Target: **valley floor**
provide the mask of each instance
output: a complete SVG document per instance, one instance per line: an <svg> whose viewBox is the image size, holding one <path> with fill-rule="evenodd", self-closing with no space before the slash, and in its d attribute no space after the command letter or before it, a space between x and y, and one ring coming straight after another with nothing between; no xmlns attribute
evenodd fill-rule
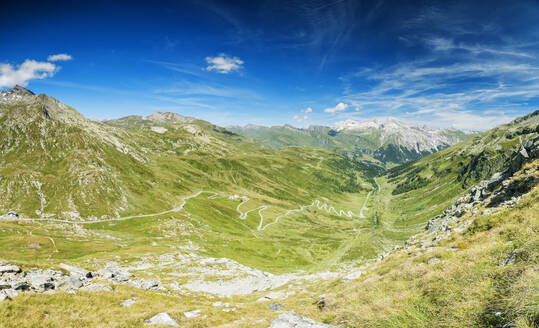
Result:
<svg viewBox="0 0 539 328"><path fill-rule="evenodd" d="M508 322L515 325L506 327L532 327L537 321L539 287L537 241L539 192L535 187L515 209L500 208L484 212L481 204L476 210L487 214L473 216L470 211L447 230L441 230L434 235L422 233L408 240L406 247L394 247L399 241L423 230L424 224L401 232L391 214L391 184L385 179L376 179L377 189L362 195L351 195L336 206L323 199L279 213L245 196L200 192L184 198L183 202L171 212L96 222L77 223L51 220L47 221L1 220L0 238L5 246L0 252L2 262L20 265L25 271L37 267L58 269L61 263L68 263L96 272L112 264L135 275L129 281L112 283L99 275L93 282L111 285L113 290L97 292L78 290L74 293L24 293L0 303L1 327L143 327L148 319L158 313L166 312L183 327L268 327L280 313L291 310L319 321L347 327L501 327ZM233 242L221 243L218 250L211 250L202 240L211 235L198 209L209 205L217 212L248 229L252 237L241 236L239 243L255 243L259 248L248 245L252 263L257 263L268 254L286 252L286 243L261 247L276 235L270 235L287 229L287 219L304 220L319 227L320 222L312 222L312 217L321 212L344 222L348 236L310 264L302 267L276 254L280 262L274 274L265 271L271 264L249 265L249 258L236 249L226 250ZM384 253L383 259L354 254L372 240L384 246L375 253ZM143 288L143 281L159 281L159 287ZM311 252L314 246L302 248L293 243L295 252ZM142 282L135 286L130 282L137 278ZM356 208L354 212L339 208ZM300 239L298 243L306 243L308 239Z"/></svg>

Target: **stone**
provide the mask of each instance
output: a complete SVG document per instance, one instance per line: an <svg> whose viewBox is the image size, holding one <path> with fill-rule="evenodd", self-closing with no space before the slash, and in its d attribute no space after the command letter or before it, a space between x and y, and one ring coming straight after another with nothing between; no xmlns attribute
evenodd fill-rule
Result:
<svg viewBox="0 0 539 328"><path fill-rule="evenodd" d="M30 286L34 289L39 291L43 291L55 288L54 279L50 274L48 274L40 272L29 272L26 277L27 280Z"/></svg>
<svg viewBox="0 0 539 328"><path fill-rule="evenodd" d="M5 301L3 300L8 300L9 298L4 292L0 291L0 302Z"/></svg>
<svg viewBox="0 0 539 328"><path fill-rule="evenodd" d="M119 267L118 263L114 262L109 262L105 267L99 270L98 269L97 275L100 277L104 279L113 279L119 282L123 282L129 280L129 278L133 276L131 273Z"/></svg>
<svg viewBox="0 0 539 328"><path fill-rule="evenodd" d="M355 280L359 278L363 275L366 274L366 271L357 271L352 273L351 273L345 276L340 280L345 281Z"/></svg>
<svg viewBox="0 0 539 328"><path fill-rule="evenodd" d="M70 272L71 275L78 275L83 277L84 278L92 278L93 276L92 272L91 272L87 270L75 267L63 263L59 265L63 269L69 272Z"/></svg>
<svg viewBox="0 0 539 328"><path fill-rule="evenodd" d="M19 291L12 289L7 289L2 292L7 296L7 297L11 299L15 297L19 294Z"/></svg>
<svg viewBox="0 0 539 328"><path fill-rule="evenodd" d="M14 265L4 265L0 266L0 274L9 273L13 272L16 273L21 272L21 270L18 266Z"/></svg>
<svg viewBox="0 0 539 328"><path fill-rule="evenodd" d="M203 312L200 310L192 310L194 311L184 312L184 316L187 318L195 318L199 317L201 312Z"/></svg>
<svg viewBox="0 0 539 328"><path fill-rule="evenodd" d="M136 279L138 280L134 280L130 281L130 283L133 287L138 288L149 290L157 290L159 287L159 282L157 281L141 279Z"/></svg>
<svg viewBox="0 0 539 328"><path fill-rule="evenodd" d="M339 326L335 326L317 322L311 319L297 315L292 312L285 312L279 316L276 320L274 320L268 328L336 328Z"/></svg>
<svg viewBox="0 0 539 328"><path fill-rule="evenodd" d="M326 305L325 297L323 295L319 300L314 303L314 305L316 305L320 311L323 311Z"/></svg>
<svg viewBox="0 0 539 328"><path fill-rule="evenodd" d="M128 299L124 301L120 304L125 307L129 307L137 302L136 301L135 299Z"/></svg>
<svg viewBox="0 0 539 328"><path fill-rule="evenodd" d="M67 291L81 288L83 286L83 282L80 280L78 275L72 275L70 276L65 276L60 279L57 284L57 289Z"/></svg>
<svg viewBox="0 0 539 328"><path fill-rule="evenodd" d="M146 324L151 325L161 325L175 327L179 327L178 323L173 319L172 319L168 313L163 312L156 315L149 319L148 319Z"/></svg>
<svg viewBox="0 0 539 328"><path fill-rule="evenodd" d="M514 250L502 261L501 265L503 266L515 264L514 263L519 253L519 251L518 250Z"/></svg>
<svg viewBox="0 0 539 328"><path fill-rule="evenodd" d="M217 307L230 307L230 303L226 302L217 301L213 303L212 306Z"/></svg>
<svg viewBox="0 0 539 328"><path fill-rule="evenodd" d="M17 281L12 283L12 289L16 290L17 291L23 291L28 290L31 286L25 281Z"/></svg>
<svg viewBox="0 0 539 328"><path fill-rule="evenodd" d="M434 257L430 259L429 259L427 263L430 264L435 264L440 262L440 259L435 257Z"/></svg>
<svg viewBox="0 0 539 328"><path fill-rule="evenodd" d="M271 303L269 306L270 310L275 311L279 311L284 307L279 303Z"/></svg>
<svg viewBox="0 0 539 328"><path fill-rule="evenodd" d="M113 288L109 285L105 283L92 283L79 289L82 290L93 292L109 291L113 291Z"/></svg>

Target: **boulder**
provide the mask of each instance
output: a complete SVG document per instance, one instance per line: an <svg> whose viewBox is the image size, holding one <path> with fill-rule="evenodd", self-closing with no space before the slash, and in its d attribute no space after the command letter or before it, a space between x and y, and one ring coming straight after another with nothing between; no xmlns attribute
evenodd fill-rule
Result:
<svg viewBox="0 0 539 328"><path fill-rule="evenodd" d="M14 265L1 265L0 268L0 274L9 273L16 273L21 272L21 270L18 266Z"/></svg>
<svg viewBox="0 0 539 328"><path fill-rule="evenodd" d="M122 282L129 280L129 278L133 276L131 273L127 271L120 268L116 262L110 262L102 269L98 270L97 274L100 278L105 279L114 279L115 281Z"/></svg>
<svg viewBox="0 0 539 328"><path fill-rule="evenodd" d="M129 307L137 302L136 301L135 299L128 299L124 301L120 304L125 307Z"/></svg>
<svg viewBox="0 0 539 328"><path fill-rule="evenodd" d="M503 266L515 264L514 263L519 253L519 250L514 250L502 261L501 265Z"/></svg>
<svg viewBox="0 0 539 328"><path fill-rule="evenodd" d="M279 303L271 303L269 306L270 310L275 311L279 311L284 307Z"/></svg>
<svg viewBox="0 0 539 328"><path fill-rule="evenodd" d="M436 257L434 257L430 259L429 260L427 263L430 264L435 264L441 261L440 260L440 259Z"/></svg>
<svg viewBox="0 0 539 328"><path fill-rule="evenodd" d="M344 281L355 280L359 278L363 275L366 274L366 271L358 271L351 273L345 276L340 280Z"/></svg>
<svg viewBox="0 0 539 328"><path fill-rule="evenodd" d="M28 290L31 286L25 281L27 280L20 280L12 283L12 289L18 291L23 291Z"/></svg>
<svg viewBox="0 0 539 328"><path fill-rule="evenodd" d="M19 291L12 289L7 289L2 292L10 299L14 298L15 297L19 294Z"/></svg>
<svg viewBox="0 0 539 328"><path fill-rule="evenodd" d="M130 283L133 287L138 288L150 290L157 290L159 287L159 281L140 279L136 279L138 280L131 280Z"/></svg>
<svg viewBox="0 0 539 328"><path fill-rule="evenodd" d="M109 285L105 283L93 283L89 285L81 288L79 289L82 290L93 292L109 291L113 291L113 288Z"/></svg>
<svg viewBox="0 0 539 328"><path fill-rule="evenodd" d="M199 317L201 312L203 312L200 310L192 310L194 311L184 312L184 316L187 318L195 318Z"/></svg>
<svg viewBox="0 0 539 328"><path fill-rule="evenodd" d="M302 316L297 315L292 312L286 312L281 314L277 319L272 322L269 328L337 328L337 326L330 325L318 322Z"/></svg>
<svg viewBox="0 0 539 328"><path fill-rule="evenodd" d="M9 298L4 292L0 291L0 302L5 301L3 300L8 300Z"/></svg>
<svg viewBox="0 0 539 328"><path fill-rule="evenodd" d="M73 275L69 276L65 276L60 279L57 283L57 288L58 290L67 291L78 289L82 287L83 283L80 279L78 275Z"/></svg>
<svg viewBox="0 0 539 328"><path fill-rule="evenodd" d="M65 264L61 263L60 266L63 269L69 272L71 275L80 276L84 278L92 278L93 276L92 272L91 272L87 270L75 267Z"/></svg>
<svg viewBox="0 0 539 328"><path fill-rule="evenodd" d="M43 291L53 289L55 289L54 277L48 272L31 271L27 274L26 279L30 286L37 291Z"/></svg>
<svg viewBox="0 0 539 328"><path fill-rule="evenodd" d="M171 318L169 314L168 314L164 312L158 314L147 320L146 324L149 325L161 325L175 327L179 327L178 323L173 319Z"/></svg>

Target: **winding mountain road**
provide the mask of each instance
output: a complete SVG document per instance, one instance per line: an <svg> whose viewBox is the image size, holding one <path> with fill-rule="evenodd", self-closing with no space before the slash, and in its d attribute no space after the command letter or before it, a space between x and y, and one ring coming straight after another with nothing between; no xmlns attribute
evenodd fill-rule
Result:
<svg viewBox="0 0 539 328"><path fill-rule="evenodd" d="M210 191L201 190L196 193L182 198L182 201L180 205L172 209L156 213L134 215L109 219L90 220L78 221L54 218L26 218L10 216L0 216L0 220L21 221L27 221L31 222L44 221L77 224L90 224L129 220L129 219L153 217L175 212L183 210L188 200L199 196L204 193L209 193L208 199L215 199L224 194ZM314 200L311 204L303 205L298 208L289 210L275 218L273 222L264 225L264 217L262 212L269 207L266 205L262 205L244 212L240 209L242 205L248 202L250 198L246 196L241 196L235 195L228 198L236 198L238 197L242 199L241 203L237 205L236 210L239 214L239 220L246 220L249 212L257 211L260 218L259 224L256 230L261 231L266 229L270 226L278 223L279 219L288 215L302 211L308 208L315 207L319 210L324 210L329 214L333 214L340 217L345 216L349 218L356 216L352 211L337 210L332 206L330 206L326 203L319 200ZM359 217L364 219L363 211L371 193L370 191L360 211Z"/></svg>

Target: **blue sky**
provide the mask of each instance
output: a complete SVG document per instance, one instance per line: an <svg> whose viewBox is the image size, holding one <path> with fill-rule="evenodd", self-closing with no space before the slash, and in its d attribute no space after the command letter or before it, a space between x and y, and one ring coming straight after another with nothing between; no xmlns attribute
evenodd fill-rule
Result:
<svg viewBox="0 0 539 328"><path fill-rule="evenodd" d="M124 2L92 1L86 4L59 1L19 2L4 4L0 16L0 88L7 89L17 82L36 92L51 95L72 106L88 117L96 119L114 118L133 114L146 115L156 111L170 111L203 119L219 125L252 124L273 125L286 123L298 126L317 124L331 125L341 120L392 117L429 126L481 130L489 128L537 109L539 102L539 3L535 1L271 1L200 1L166 1Z"/></svg>

